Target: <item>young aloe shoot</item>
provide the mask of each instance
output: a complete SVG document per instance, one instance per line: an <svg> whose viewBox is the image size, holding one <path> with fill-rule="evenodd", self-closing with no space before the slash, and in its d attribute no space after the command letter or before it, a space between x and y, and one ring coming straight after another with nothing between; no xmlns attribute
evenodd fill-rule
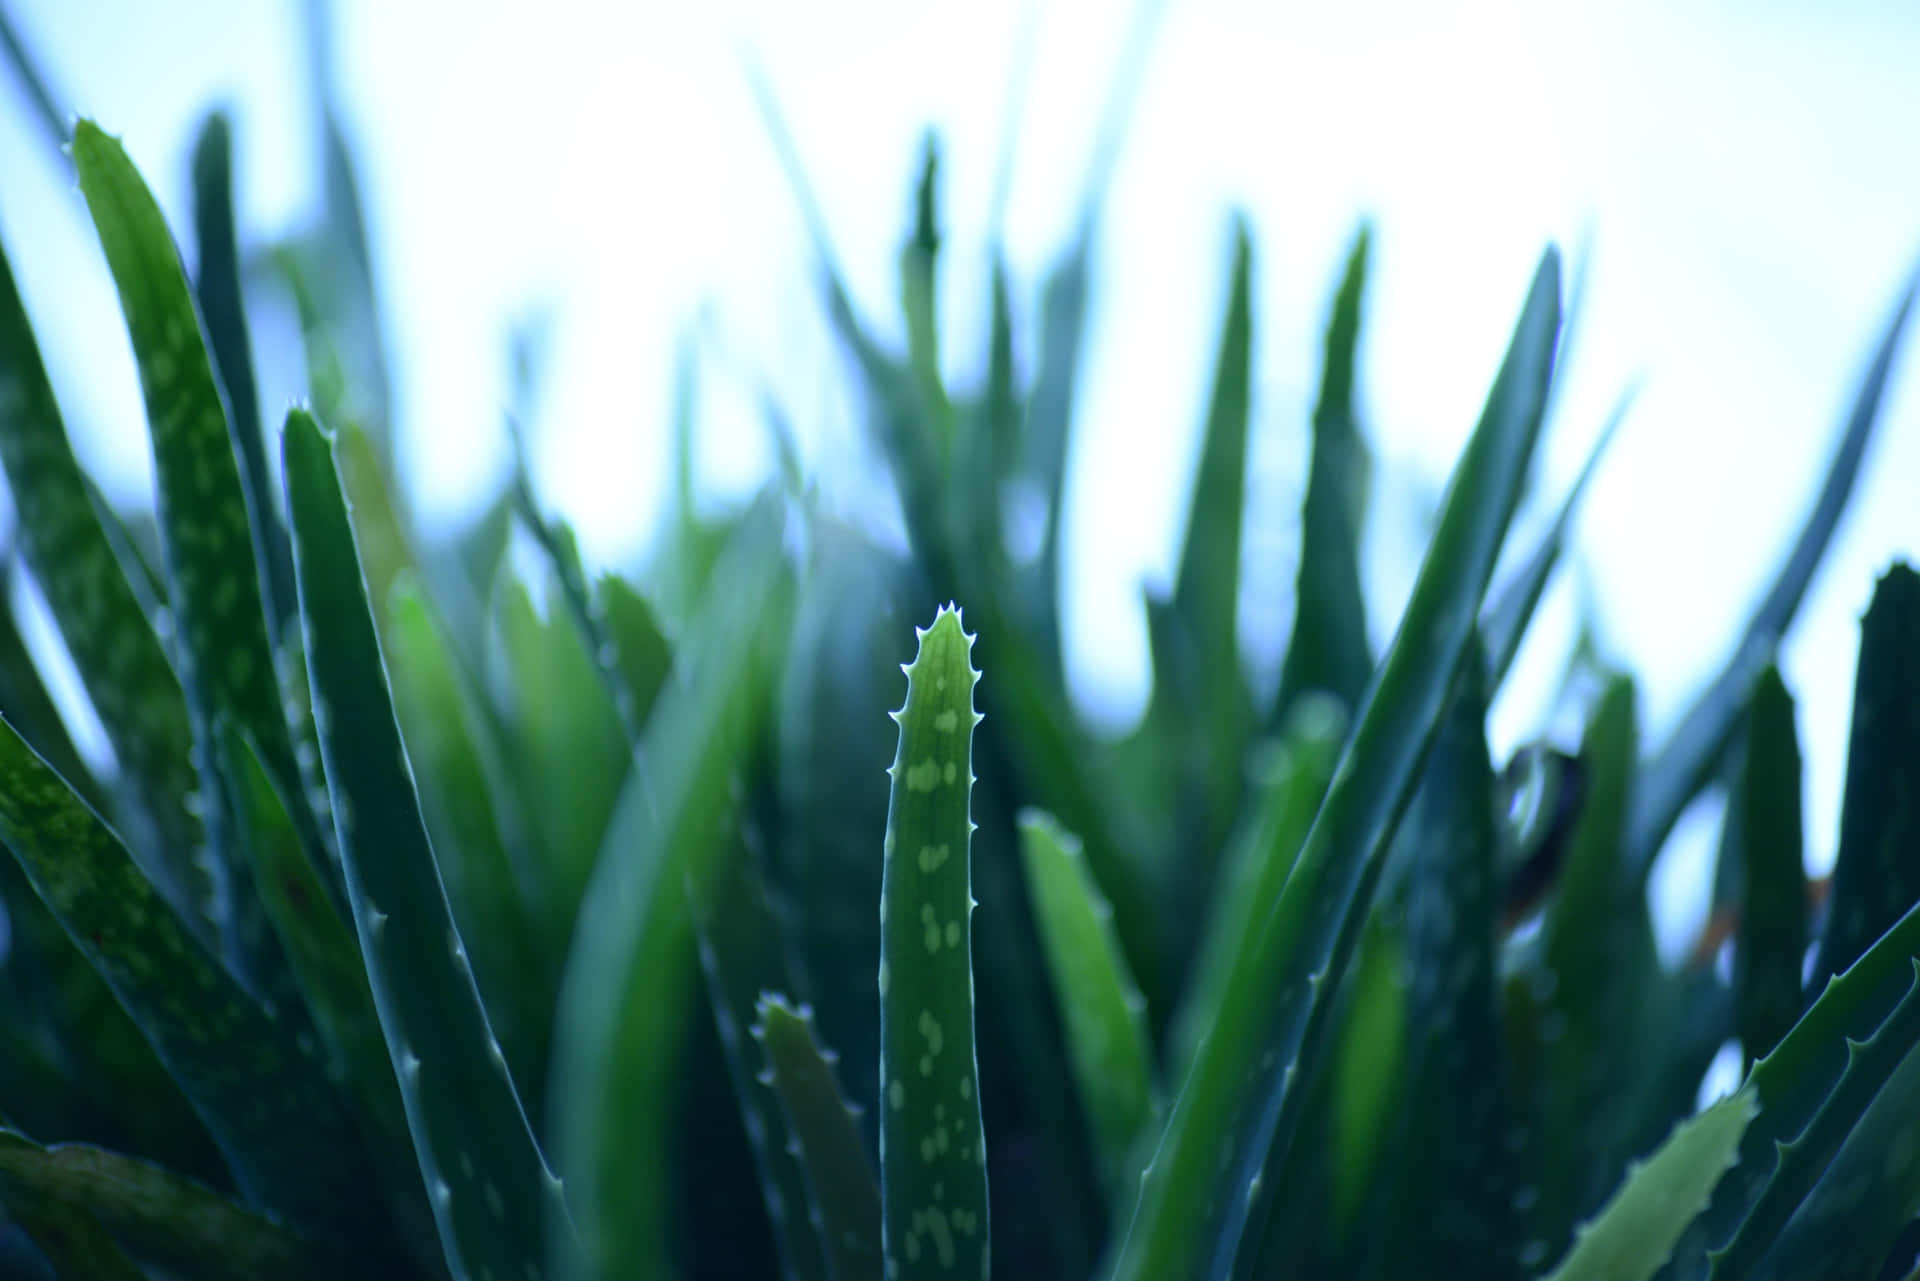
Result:
<svg viewBox="0 0 1920 1281"><path fill-rule="evenodd" d="M909 666L906 704L892 716L900 728L885 839L881 911L881 1092L882 1243L887 1281L986 1281L989 1271L987 1172L975 1050L970 928L971 737L981 717L973 708L972 636L965 634L957 607L940 609L930 629L917 630L919 651Z"/></svg>

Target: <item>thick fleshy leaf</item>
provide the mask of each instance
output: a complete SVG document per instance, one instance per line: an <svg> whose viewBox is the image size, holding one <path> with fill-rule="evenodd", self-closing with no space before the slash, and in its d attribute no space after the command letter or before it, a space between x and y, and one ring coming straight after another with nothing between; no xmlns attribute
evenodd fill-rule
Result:
<svg viewBox="0 0 1920 1281"><path fill-rule="evenodd" d="M1273 714L1277 726L1293 702L1306 690L1319 689L1340 698L1350 714L1355 711L1373 669L1359 570L1359 546L1365 507L1369 459L1359 433L1355 409L1356 359L1371 235L1364 226L1354 242L1327 324L1320 391L1313 417L1312 451L1302 520L1301 551L1295 599L1295 619Z"/></svg>
<svg viewBox="0 0 1920 1281"><path fill-rule="evenodd" d="M1325 1055L1331 988L1324 976L1343 972L1360 934L1388 846L1449 700L1461 664L1472 654L1473 625L1526 475L1543 412L1560 312L1559 258L1551 249L1541 262L1515 335L1478 427L1455 474L1443 515L1392 648L1376 676L1330 790L1282 892L1231 974L1214 1031L1203 1041L1142 1185L1140 1200L1115 1262L1114 1281L1224 1273L1240 1247L1250 1185L1274 1155L1283 1158L1300 1119L1301 1091Z"/></svg>
<svg viewBox="0 0 1920 1281"><path fill-rule="evenodd" d="M972 966L972 738L979 718L972 692L980 677L969 658L974 638L965 632L958 611L948 606L918 636L918 651L907 671L907 699L894 717L901 730L892 767L881 898L881 1092L880 1153L883 1251L888 1275L902 1281L924 1281L955 1276L986 1281L991 1260L985 1135L981 1117Z"/></svg>
<svg viewBox="0 0 1920 1281"><path fill-rule="evenodd" d="M1738 726L1749 690L1759 671L1770 662L1791 623L1846 506L1880 414L1882 403L1920 286L1919 268L1904 288L1875 348L1811 510L1725 667L1685 713L1661 749L1643 764L1635 790L1627 838L1630 855L1643 881L1668 834L1684 809L1708 782Z"/></svg>
<svg viewBox="0 0 1920 1281"><path fill-rule="evenodd" d="M819 1046L809 1008L790 1006L782 996L762 997L753 1033L768 1061L765 1083L777 1093L814 1197L813 1213L821 1238L826 1242L836 1281L881 1276L881 1196L851 1109L840 1092L834 1073L836 1057Z"/></svg>
<svg viewBox="0 0 1920 1281"><path fill-rule="evenodd" d="M1810 981L1816 991L1828 976L1841 972L1920 899L1920 719L1920 576L1909 565L1897 564L1879 581L1862 625L1838 853L1834 864L1827 922Z"/></svg>
<svg viewBox="0 0 1920 1281"><path fill-rule="evenodd" d="M77 126L71 149L95 227L117 287L145 398L158 486L158 508L171 603L180 639L177 656L199 752L210 834L231 882L224 902L229 961L263 991L287 1004L293 987L248 887L252 878L231 838L231 799L222 794L211 751L216 720L223 714L254 736L274 777L296 791L299 777L276 675L246 499L223 394L216 379L177 250L156 202L119 143L84 119ZM303 805L293 815L308 855L325 874L332 871L316 822Z"/></svg>
<svg viewBox="0 0 1920 1281"><path fill-rule="evenodd" d="M1767 1054L1798 1018L1802 1007L1802 973L1807 947L1807 906L1801 811L1801 759L1795 731L1793 702L1776 668L1768 667L1756 688L1749 707L1744 764L1730 801L1728 829L1737 833L1743 888L1735 976L1741 1043L1748 1062Z"/></svg>
<svg viewBox="0 0 1920 1281"><path fill-rule="evenodd" d="M771 905L750 849L732 854L726 880L713 885L703 897L689 899L703 976L720 1046L750 1146L764 1204L786 1281L825 1281L835 1243L822 1217L827 1208L809 1187L803 1141L794 1130L750 1037L760 1039L766 994L793 991L793 977L787 965L784 930ZM878 1260L878 1194L875 1190L869 1234L874 1240L872 1259ZM840 1196L844 1190L831 1184L817 1187L822 1199ZM852 1127L852 1116L841 1106L841 1123Z"/></svg>
<svg viewBox="0 0 1920 1281"><path fill-rule="evenodd" d="M275 497L277 493L263 429L242 291L234 215L231 126L224 111L214 111L204 122L193 153L194 220L198 253L198 275L193 285L210 352L232 416L232 434L253 533L255 556L262 570L269 633L276 641L297 612L290 546Z"/></svg>
<svg viewBox="0 0 1920 1281"><path fill-rule="evenodd" d="M285 471L301 612L313 699L353 919L446 1260L455 1279L524 1275L547 1261L546 1235L563 1249L566 1217L558 1182L547 1169L490 1026L434 860L395 719L388 682L330 444L310 415L294 410L284 431Z"/></svg>
<svg viewBox="0 0 1920 1281"><path fill-rule="evenodd" d="M42 591L133 794L155 832L151 849L141 849L143 868L172 901L186 910L193 929L205 939L213 938L216 886L207 858L205 829L188 804L196 787L188 709L180 682L112 545L70 445L5 255L0 253L0 449L18 514L17 539ZM49 739L39 746L58 751Z"/></svg>
<svg viewBox="0 0 1920 1281"><path fill-rule="evenodd" d="M0 722L0 834L45 902L134 1019L211 1132L246 1197L318 1232L366 1231L368 1174L362 1150L340 1140L348 1121L316 1058L298 1045L287 1023L263 1009L198 942L140 872L115 836L4 722Z"/></svg>
<svg viewBox="0 0 1920 1281"><path fill-rule="evenodd" d="M1721 1100L1677 1129L1643 1165L1636 1165L1597 1219L1581 1227L1570 1254L1550 1273L1549 1281L1647 1281L1659 1270L1688 1221L1704 1207L1712 1188L1730 1166L1744 1132L1759 1108L1752 1090L1744 1090Z"/></svg>
<svg viewBox="0 0 1920 1281"><path fill-rule="evenodd" d="M1139 1142L1161 1108L1145 1020L1145 1005L1112 930L1111 909L1083 863L1079 842L1048 815L1029 810L1018 817L1026 879L1064 1027L1078 1093L1110 1199L1125 1193L1138 1171Z"/></svg>

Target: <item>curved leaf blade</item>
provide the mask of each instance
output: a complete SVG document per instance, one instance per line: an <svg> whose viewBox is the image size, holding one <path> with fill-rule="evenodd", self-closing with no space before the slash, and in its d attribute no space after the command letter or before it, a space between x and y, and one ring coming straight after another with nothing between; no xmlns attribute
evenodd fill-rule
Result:
<svg viewBox="0 0 1920 1281"><path fill-rule="evenodd" d="M359 944L449 1269L455 1278L522 1275L545 1264L543 1230L550 1219L565 1224L558 1181L546 1167L484 1010L459 932L455 927L415 795L330 442L310 416L296 409L286 419L284 464L303 631L319 737Z"/></svg>

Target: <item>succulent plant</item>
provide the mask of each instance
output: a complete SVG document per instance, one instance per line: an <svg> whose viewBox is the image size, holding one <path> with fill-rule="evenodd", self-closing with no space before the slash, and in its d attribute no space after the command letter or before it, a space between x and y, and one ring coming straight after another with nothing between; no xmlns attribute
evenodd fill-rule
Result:
<svg viewBox="0 0 1920 1281"><path fill-rule="evenodd" d="M116 139L83 119L67 141L139 366L158 490L152 513L116 510L76 461L23 304L0 252L0 458L19 514L8 565L39 583L111 753L87 755L13 609L0 610L0 1030L0 1259L18 1275L93 1278L383 1277L569 1281L779 1275L788 1281L1444 1275L1612 1280L1910 1276L1920 1238L1920 574L1893 563L1864 615L1837 861L1830 880L1808 883L1793 702L1775 660L1864 461L1915 298L1910 282L1881 333L1811 514L1724 666L1657 751L1641 747L1633 678L1583 648L1565 686L1585 731L1493 761L1485 727L1612 427L1534 545L1507 555L1567 342L1560 255L1543 253L1389 646L1371 650L1358 558L1366 457L1354 396L1372 232L1357 235L1331 302L1303 512L1295 617L1275 693L1249 682L1238 629L1253 354L1253 230L1237 224L1210 405L1176 582L1146 604L1155 687L1141 724L1115 739L1080 719L1063 677L1059 518L1097 201L1042 292L1037 339L1015 332L1009 272L995 257L984 380L950 388L940 373L937 149L927 150L901 264L907 350L886 348L826 262L827 305L906 521L902 550L826 502L797 457L750 505L715 519L689 502L638 576L592 571L520 471L480 522L450 536L414 521L386 442L384 364L349 168L316 235L243 261L234 235L227 122L213 116L195 156L195 278L143 178ZM1655 950L1647 873L1683 810L1710 788L1728 795L1709 935L1677 966ZM263 429L241 284L265 273L300 298L313 399ZM1045 506L1037 553L1016 556L1003 536L1016 489ZM1746 1065L1739 1088L1702 1105L1701 1079L1726 1046Z"/></svg>

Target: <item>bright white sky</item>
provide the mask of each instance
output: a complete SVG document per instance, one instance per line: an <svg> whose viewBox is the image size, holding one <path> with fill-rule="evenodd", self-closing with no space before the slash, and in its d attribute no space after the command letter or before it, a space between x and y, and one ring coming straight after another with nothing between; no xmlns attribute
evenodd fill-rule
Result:
<svg viewBox="0 0 1920 1281"><path fill-rule="evenodd" d="M1259 497L1290 525L1317 362L1318 331L1340 258L1361 215L1377 226L1362 356L1366 430L1380 457L1369 571L1382 643L1410 583L1421 536L1407 512L1433 506L1477 412L1542 246L1593 249L1588 303L1557 427L1545 445L1543 498L1563 490L1624 383L1648 381L1584 509L1576 554L1614 654L1643 675L1643 733L1656 738L1719 662L1807 504L1870 343L1920 248L1918 15L1905 3L1504 3L1277 6L1233 0L1174 0L1160 24L1108 205L1073 460L1067 599L1074 687L1098 720L1123 724L1145 697L1139 586L1171 572L1224 286L1229 211L1244 208L1256 232ZM429 515L460 513L500 469L508 327L535 306L552 314L555 361L536 459L540 486L598 559L622 561L638 549L665 490L663 438L676 340L706 306L732 357L778 390L815 458L841 457L853 441L852 405L818 307L804 232L741 73L741 50L756 49L790 121L857 299L884 333L896 335L894 267L921 130L935 125L945 141L948 365L965 380L982 357L985 249L1013 54L1030 37L1031 67L1003 230L1025 312L1077 212L1089 148L1126 31L1114 0L636 4L558 0L342 2L340 63L375 224L406 459ZM71 104L122 135L178 225L186 225L188 150L202 113L220 99L236 108L243 238L264 242L315 213L317 164L295 5L209 0L185 8L122 0L16 0L15 10ZM53 162L11 83L0 89L0 223L84 452L112 493L132 502L150 481L138 396L108 282L68 172ZM1811 864L1832 861L1859 619L1879 571L1920 547L1920 376L1900 375L1858 493L1784 659L1800 709ZM701 474L715 495L744 493L768 461L752 402L724 363L704 371ZM1571 637L1576 591L1563 580L1493 724L1497 751L1531 735ZM1277 622L1291 586L1291 540L1256 542L1254 618ZM262 369L269 420L298 389L296 371ZM1699 878L1676 859L1661 898L1698 901ZM1711 812L1694 816L1690 847L1710 836Z"/></svg>

